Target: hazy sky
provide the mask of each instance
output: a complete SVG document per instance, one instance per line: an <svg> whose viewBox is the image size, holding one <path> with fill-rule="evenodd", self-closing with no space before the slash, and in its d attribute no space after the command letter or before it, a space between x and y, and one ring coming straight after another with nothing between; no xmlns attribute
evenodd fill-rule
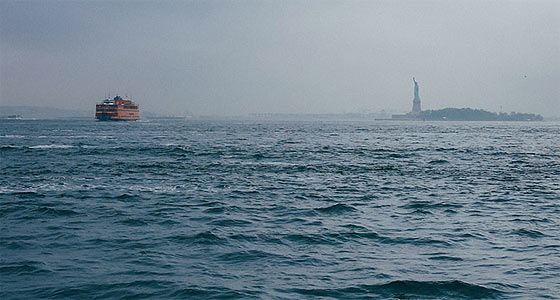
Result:
<svg viewBox="0 0 560 300"><path fill-rule="evenodd" d="M560 115L560 1L252 1L0 1L0 105L19 105L62 106L73 109L93 110L95 102L102 100L108 93L127 94L140 104L142 110L164 113L216 114L221 115L270 112L299 113L373 112L381 110L409 111L412 106L414 75L419 83L423 109L450 107L470 107L498 111L516 111L540 113L546 116Z"/></svg>

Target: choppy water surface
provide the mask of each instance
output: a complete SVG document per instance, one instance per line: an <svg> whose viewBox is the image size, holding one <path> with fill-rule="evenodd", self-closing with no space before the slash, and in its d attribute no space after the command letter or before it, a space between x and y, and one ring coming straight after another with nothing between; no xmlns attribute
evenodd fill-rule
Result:
<svg viewBox="0 0 560 300"><path fill-rule="evenodd" d="M160 298L373 299L458 299L487 298L510 299L554 299L560 295L560 123L341 122L158 121L126 123L78 121L0 120L0 299L33 298Z"/></svg>

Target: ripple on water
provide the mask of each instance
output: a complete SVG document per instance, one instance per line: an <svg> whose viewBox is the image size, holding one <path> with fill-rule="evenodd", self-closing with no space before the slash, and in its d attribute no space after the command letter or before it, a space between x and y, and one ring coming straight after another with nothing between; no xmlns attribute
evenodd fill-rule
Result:
<svg viewBox="0 0 560 300"><path fill-rule="evenodd" d="M44 264L39 262L33 261L21 261L21 262L0 266L0 276L21 276L28 275L45 274L53 272L45 268Z"/></svg>
<svg viewBox="0 0 560 300"><path fill-rule="evenodd" d="M545 234L537 230L536 230L521 228L522 229L513 230L511 233L515 235L528 237L533 238L541 238L546 236Z"/></svg>
<svg viewBox="0 0 560 300"><path fill-rule="evenodd" d="M264 251L258 250L251 250L245 251L237 251L226 253L222 255L218 256L218 259L224 262L236 264L245 264L250 262L259 261L266 261L270 263L274 262L278 263L282 261L289 261L288 257L282 255Z"/></svg>

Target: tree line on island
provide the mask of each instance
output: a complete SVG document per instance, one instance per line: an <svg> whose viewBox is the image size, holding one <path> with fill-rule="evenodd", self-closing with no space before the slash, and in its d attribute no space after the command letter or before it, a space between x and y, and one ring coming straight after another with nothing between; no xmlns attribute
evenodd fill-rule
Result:
<svg viewBox="0 0 560 300"><path fill-rule="evenodd" d="M541 121L544 119L541 115L529 113L519 113L515 112L507 113L502 112L498 113L491 112L480 109L462 108L443 108L445 109L433 110L428 110L422 111L417 114L417 119L428 120L444 120L467 121Z"/></svg>

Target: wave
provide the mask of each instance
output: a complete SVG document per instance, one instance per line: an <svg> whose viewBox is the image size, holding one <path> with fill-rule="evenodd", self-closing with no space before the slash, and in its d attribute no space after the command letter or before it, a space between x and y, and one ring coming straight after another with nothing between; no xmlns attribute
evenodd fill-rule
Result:
<svg viewBox="0 0 560 300"><path fill-rule="evenodd" d="M387 158L409 158L417 156L416 154L412 153L392 153L388 155L387 154Z"/></svg>
<svg viewBox="0 0 560 300"><path fill-rule="evenodd" d="M219 256L218 258L223 261L229 263L245 263L253 261L261 260L265 260L269 259L278 260L278 259L287 261L291 260L288 257L281 255L258 250L247 250L245 251L237 251L224 254Z"/></svg>
<svg viewBox="0 0 560 300"><path fill-rule="evenodd" d="M225 219L219 219L221 220L216 220L209 223L212 225L223 227L239 227L248 226L252 224L252 222L243 220Z"/></svg>
<svg viewBox="0 0 560 300"><path fill-rule="evenodd" d="M403 208L414 209L429 209L448 208L459 208L463 206L459 204L458 204L443 202L435 202L424 200L418 200L416 201L412 201L406 205L402 206Z"/></svg>
<svg viewBox="0 0 560 300"><path fill-rule="evenodd" d="M133 194L127 193L123 193L112 197L114 199L119 200L124 202L131 201L131 200L139 198L139 197Z"/></svg>
<svg viewBox="0 0 560 300"><path fill-rule="evenodd" d="M334 205L326 207L313 209L315 210L314 211L321 213L328 214L341 214L349 212L353 212L357 210L352 206L340 203Z"/></svg>
<svg viewBox="0 0 560 300"><path fill-rule="evenodd" d="M322 289L318 288L304 289L299 288L293 289L289 289L288 292L296 293L305 297L313 296L322 297L330 297L342 299L370 297L375 295L383 299L390 298L407 299L411 298L434 299L488 299L497 298L506 295L504 291L456 280L454 281L421 281L399 280L383 284L367 285L363 285L341 288L328 288Z"/></svg>
<svg viewBox="0 0 560 300"><path fill-rule="evenodd" d="M314 245L321 244L331 245L335 244L339 244L340 242L333 238L325 235L317 234L289 234L284 236L284 238L290 241L302 244L310 244Z"/></svg>
<svg viewBox="0 0 560 300"><path fill-rule="evenodd" d="M521 228L523 229L513 230L511 233L515 235L523 236L533 238L539 238L547 236L543 233L537 230L525 229Z"/></svg>
<svg viewBox="0 0 560 300"><path fill-rule="evenodd" d="M126 281L107 283L99 283L75 285L71 285L63 287L40 287L27 290L35 298L62 299L171 299L235 299L256 298L261 293L257 291L244 289L232 289L224 287L187 285L165 280L148 279L150 280L142 280ZM5 295L12 294L14 299L22 298L14 292L10 292Z"/></svg>
<svg viewBox="0 0 560 300"><path fill-rule="evenodd" d="M12 189L8 188L0 187L0 195L3 194L9 194L17 196L20 198L33 198L37 197L38 198L42 198L46 196L37 192L39 191L35 188L17 189Z"/></svg>
<svg viewBox="0 0 560 300"><path fill-rule="evenodd" d="M22 147L23 146L9 145L0 145L0 151L5 151L10 150L21 149Z"/></svg>
<svg viewBox="0 0 560 300"><path fill-rule="evenodd" d="M41 273L49 273L52 271L39 267L40 263L35 262L31 261L25 261L16 264L12 264L8 265L0 266L0 274L7 276L35 275Z"/></svg>
<svg viewBox="0 0 560 300"><path fill-rule="evenodd" d="M449 247L453 245L446 241L423 237L392 237L381 235L375 232L369 231L358 232L352 231L347 231L345 232L336 232L320 234L312 233L296 233L283 235L282 238L292 242L303 244L320 244L333 245L355 241L356 242L363 242L365 241L381 243L381 244L396 245L407 244L420 246L424 245L428 245L440 247Z"/></svg>
<svg viewBox="0 0 560 300"><path fill-rule="evenodd" d="M226 244L227 240L209 231L205 231L207 232L202 232L197 234L189 235L180 234L167 237L164 239L169 241L181 244L185 244L185 243L189 244L212 245Z"/></svg>
<svg viewBox="0 0 560 300"><path fill-rule="evenodd" d="M128 219L117 222L118 223L120 224L129 226L134 227L145 226L149 224L145 221L141 219L133 218L128 218Z"/></svg>
<svg viewBox="0 0 560 300"><path fill-rule="evenodd" d="M449 161L444 159L439 159L435 160L432 160L427 163L429 164L436 165L441 164L445 164L449 163Z"/></svg>
<svg viewBox="0 0 560 300"><path fill-rule="evenodd" d="M434 256L427 258L431 260L446 261L463 261L463 259L459 257L450 256L444 255L440 255L438 256Z"/></svg>
<svg viewBox="0 0 560 300"><path fill-rule="evenodd" d="M181 157L187 155L208 155L208 153L198 153L184 145L163 145L141 146L114 146L110 147L91 145L81 145L79 154L90 155L113 155L121 153L126 153L127 155L138 154L145 154L159 156L165 156L172 155Z"/></svg>
<svg viewBox="0 0 560 300"><path fill-rule="evenodd" d="M168 294L163 298L190 299L236 299L255 298L260 293L256 291L238 291L227 288L222 288L214 287L212 288L184 288L178 289ZM156 295L157 299L162 295Z"/></svg>
<svg viewBox="0 0 560 300"><path fill-rule="evenodd" d="M0 138L24 138L27 136L19 135L0 135Z"/></svg>
<svg viewBox="0 0 560 300"><path fill-rule="evenodd" d="M50 207L43 206L36 209L38 213L43 214L41 215L46 215L54 217L71 216L75 216L80 215L80 213L73 210L67 209L61 209Z"/></svg>

